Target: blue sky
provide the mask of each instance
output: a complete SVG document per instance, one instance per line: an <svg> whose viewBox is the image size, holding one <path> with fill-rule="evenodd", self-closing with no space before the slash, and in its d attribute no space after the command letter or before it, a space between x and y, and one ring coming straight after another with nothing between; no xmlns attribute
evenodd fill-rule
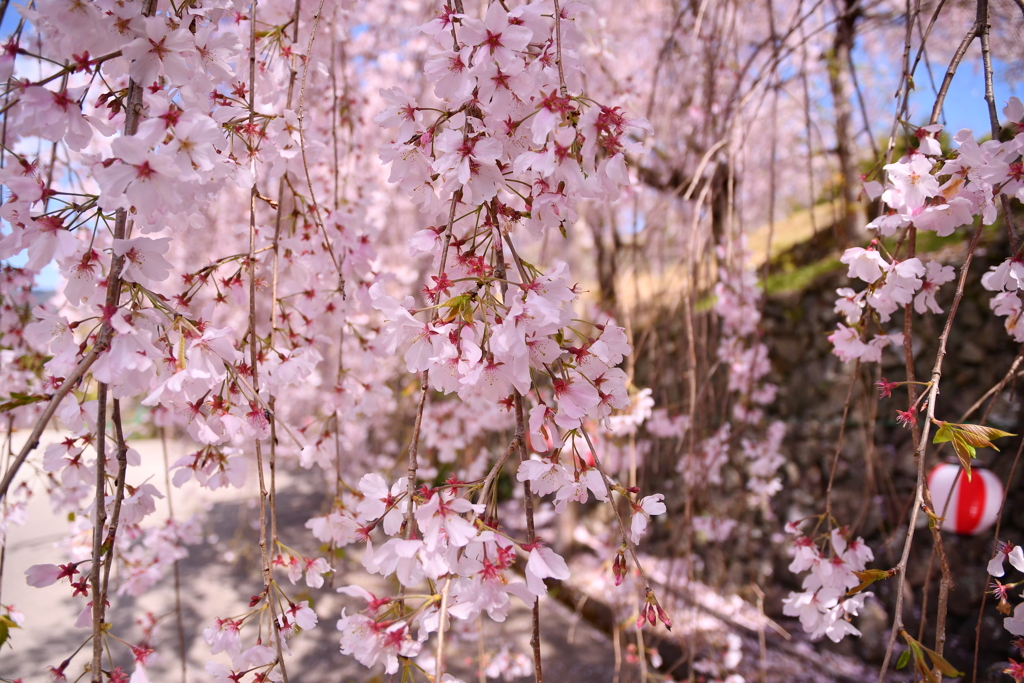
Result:
<svg viewBox="0 0 1024 683"><path fill-rule="evenodd" d="M973 64L966 63L961 66L953 80L944 103L945 128L951 135L963 128L971 128L979 139L990 130L988 111L984 98L985 92L983 75L979 68L976 72ZM918 87L910 96L911 122L927 122L935 97L923 65L919 66ZM1010 96L1022 97L1021 86L1008 83L1005 77L1006 66L998 63L994 65L995 74L994 83L996 106L1001 122L1003 118L1002 110ZM933 65L937 83L941 83L941 79L945 72L945 66L937 67Z"/></svg>

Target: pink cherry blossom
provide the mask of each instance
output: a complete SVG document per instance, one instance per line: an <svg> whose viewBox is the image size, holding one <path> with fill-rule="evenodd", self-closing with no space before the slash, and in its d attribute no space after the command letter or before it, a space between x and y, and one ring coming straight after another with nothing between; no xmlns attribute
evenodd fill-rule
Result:
<svg viewBox="0 0 1024 683"><path fill-rule="evenodd" d="M884 166L895 189L900 192L903 201L908 209L912 211L922 208L926 199L936 196L939 191L938 181L931 173L933 163L921 154L913 154L895 163Z"/></svg>
<svg viewBox="0 0 1024 683"><path fill-rule="evenodd" d="M849 266L848 276L852 278L856 277L871 284L877 281L889 269L889 265L876 250L853 247L845 251L840 260Z"/></svg>
<svg viewBox="0 0 1024 683"><path fill-rule="evenodd" d="M527 586L531 592L539 598L548 592L542 579L551 578L559 580L569 579L570 573L564 560L551 549L540 545L530 550L525 571Z"/></svg>

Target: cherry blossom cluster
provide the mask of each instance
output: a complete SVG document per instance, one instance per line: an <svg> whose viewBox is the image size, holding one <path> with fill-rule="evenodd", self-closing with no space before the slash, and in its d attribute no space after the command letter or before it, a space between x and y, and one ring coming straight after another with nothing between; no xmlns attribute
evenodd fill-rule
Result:
<svg viewBox="0 0 1024 683"><path fill-rule="evenodd" d="M995 222L997 198L1006 197L1024 201L1021 154L1024 143L1021 127L1024 107L1018 99L1012 97L1003 111L1016 135L1009 141L990 140L979 144L970 130L962 130L952 137L959 149L944 155L936 136L942 126L927 126L917 129L918 147L897 162L883 166L888 178L885 186L876 181L865 182L864 190L873 199L880 197L887 210L867 225L882 237L900 234L909 226L944 237L979 218L986 226ZM867 283L867 288L857 291L849 287L839 288L835 311L846 319L829 338L835 354L844 361L879 362L886 346L902 346L902 333L885 329L893 313L910 303L918 314L942 312L935 299L939 287L955 278L953 267L934 261L923 262L916 257L899 258L897 254L888 254L878 239L866 248L856 247L847 249L840 260L849 267L848 276ZM1024 340L1024 328L1017 328L1021 305L1013 272L1016 255L983 277L983 286L999 293L990 303L998 316L1007 316L1007 330L1019 341Z"/></svg>
<svg viewBox="0 0 1024 683"><path fill-rule="evenodd" d="M786 531L793 535L793 559L788 570L794 573L811 572L804 578L802 592L792 592L783 601L783 613L788 616L799 617L802 628L814 639L827 637L834 642L839 642L847 635L862 635L852 624L850 618L858 614L868 594L862 591L848 597L848 592L862 583L854 572L863 571L867 563L874 559L873 553L861 538L851 538L845 529L836 528L819 540L803 535L795 523L786 524Z"/></svg>
<svg viewBox="0 0 1024 683"><path fill-rule="evenodd" d="M441 599L446 602L443 617L469 621L484 613L496 621L504 621L514 597L529 605L548 591L543 579L568 579L569 571L564 559L538 540L532 543L515 539L488 520L486 503L473 502L471 494L482 486L450 479L437 489L423 485L412 495L415 532L404 533L410 507L405 478L390 485L378 474L367 474L358 482L359 495L346 496L342 504L326 516L315 518L307 525L319 540L339 547L355 543L366 544L361 563L368 572L394 578L408 591L423 586L426 581L449 586L443 596L436 593L414 600L420 604L408 614L402 606L413 601L410 594L395 596L375 596L359 586L342 587L341 592L365 600L364 609L353 615L343 612L338 628L342 633L341 650L368 667L381 663L389 674L397 671L401 659L415 658L423 649L427 638L439 628ZM529 479L535 492L543 495L570 487L563 467L529 460L520 468L520 478L525 472L538 474ZM666 511L659 493L636 502L630 528L631 538L638 540L645 530L650 516ZM317 561L280 558L296 581L305 570L307 584L318 588L326 564L317 566ZM513 570L517 557L525 558L525 581L519 580ZM600 491L599 499L607 500L607 489L601 486ZM382 532L383 542L374 543L377 529ZM587 485L598 488L592 477L586 477Z"/></svg>
<svg viewBox="0 0 1024 683"><path fill-rule="evenodd" d="M318 24L311 7L292 21L293 5L263 2L257 30L247 3L213 2L178 7L164 4L45 1L20 10L27 23L4 52L5 101L1 259L25 253L24 268L3 267L0 326L0 396L8 426L31 426L56 391L71 389L55 414L67 438L45 449L35 469L55 511L69 516L66 575L83 605L90 597L85 577L92 573L98 429L110 417L98 414L97 382L158 429L179 429L196 443L190 452L170 465L173 486L241 487L252 474L255 441L267 444L276 423L287 438L277 453L335 470L340 449L366 442L373 424L356 427L347 418L384 412L393 404L385 382L372 327L359 325L372 310L366 297L374 256L363 206L336 192L333 212L316 204L315 195L340 184L321 143L303 149L295 83L301 66L325 64L332 52L329 39L308 56L297 53L300 23L305 41ZM141 478L130 433L122 450L127 477L121 481L113 430L107 423L104 482L106 554L118 567L110 593L138 595L159 580L199 537L197 521L155 521L157 501L170 493ZM274 582L252 613L231 623L267 628L272 646L316 622ZM219 648L234 658L233 669L211 661L217 673L277 676L280 652L266 660L266 641L251 648ZM312 586L326 561L289 551L282 543L274 567L291 578L299 562ZM32 308L32 277L51 262L60 272L54 303ZM28 488L23 481L6 492L2 524L23 524ZM249 337L249 280L262 293L273 284L273 305L257 304L260 326ZM58 580L53 565L30 569L29 582L42 587ZM238 206L257 196L254 236ZM250 75L248 41L259 33ZM324 403L308 387L328 386ZM78 626L90 626L92 612L86 606ZM270 601L279 602L276 619L269 618ZM359 197L364 189L354 181L348 190ZM315 104L330 111L334 104L321 98ZM332 348L340 328L348 333L338 345Z"/></svg>
<svg viewBox="0 0 1024 683"><path fill-rule="evenodd" d="M11 401L10 408L4 412L8 426L21 426L29 421L36 411L30 397L39 395L43 387L43 381L36 368L46 360L25 337L23 328L33 320L33 298L32 294L33 278L31 271L3 264L0 268L0 386L4 386L3 401ZM14 410L20 404L24 406Z"/></svg>
<svg viewBox="0 0 1024 683"><path fill-rule="evenodd" d="M772 516L768 501L783 487L777 474L785 459L780 450L786 427L782 421L772 421L766 428L758 429L765 422L764 407L776 401L777 386L765 380L771 369L767 345L761 341L759 331L762 293L754 270L746 267L732 268L721 267L715 288L716 298L715 309L722 322L722 334L717 355L728 368L727 389L737 397L732 408L733 421L746 433L741 436L741 447L751 505L760 507L767 518ZM748 255L741 242L740 263L744 263ZM720 258L724 257L724 250L719 248Z"/></svg>
<svg viewBox="0 0 1024 683"><path fill-rule="evenodd" d="M991 592L997 599L997 610L1004 615L1004 628L1013 635L1019 637L1024 637L1024 603L1019 603L1014 607L1010 602L1011 591L1021 585L1024 581L1005 582L999 581L1006 575L1005 563L1008 559L1013 568L1020 572L1024 572L1024 551L1021 547L1008 542L999 542L997 546L995 555L987 566L987 573L993 578Z"/></svg>
<svg viewBox="0 0 1024 683"><path fill-rule="evenodd" d="M573 27L571 6L560 9L565 20L557 42L549 4L537 3L507 10L492 3L484 21L447 13L423 27L439 44L431 50L425 71L443 107L436 116L396 89L383 94L394 105L376 117L380 124L398 129L397 139L381 149L381 159L391 164L391 180L407 191L436 226L416 234L409 242L412 253L432 253L437 273L421 292L428 305L416 309L411 300L401 304L378 283L369 290L373 304L389 321L383 335L391 352L402 345L409 372L426 372L433 389L494 402L531 391L535 372L549 376L555 403L539 403L531 415L531 431L579 428L583 419L601 420L629 404L623 371L616 368L630 349L622 329L611 325L587 334L571 328L575 286L563 265L545 275L521 257L514 246L570 224L576 219L575 204L584 198L614 198L628 180L623 153L639 149L631 134L647 126L643 121L626 119L617 109L588 105L583 98L569 96L566 84L577 85L581 69L574 53L582 37ZM446 49L455 34L458 50Z"/></svg>
<svg viewBox="0 0 1024 683"><path fill-rule="evenodd" d="M731 413L715 432L697 443L692 452L686 452L676 466L689 488L696 490L723 484L723 468L731 464L742 473L748 493L743 507L759 508L766 519L774 518L769 502L782 486L778 471L785 461L781 448L786 426L780 421L766 422L764 408L775 400L777 386L765 380L771 369L767 346L761 339L760 329L762 292L755 271L745 266L749 254L740 241L735 265L728 264L726 250L720 246L718 253L721 264L715 289L714 309L722 323L717 355L726 371L726 389L731 399ZM739 514L734 510L715 509L694 517L694 529L710 542L726 541L736 526ZM648 431L658 437L675 433L680 440L689 428L689 418L677 417L672 425L659 413L648 424Z"/></svg>
<svg viewBox="0 0 1024 683"><path fill-rule="evenodd" d="M570 503L609 502L614 492L628 500L632 512L622 544L636 545L653 516L666 512L661 493L642 497L609 479L592 444L606 419L612 434L633 432L651 413L649 393L629 415L611 415L631 405L626 372L618 367L632 350L623 327L576 320L573 307L579 292L564 263L546 272L526 259L526 248L548 233L565 232L576 219L576 204L585 199L613 200L629 182L624 154L641 150L636 136L647 126L645 121L627 119L618 109L597 105L579 95L582 71L577 52L582 38L572 22L578 6L541 2L509 9L492 2L481 20L446 9L420 30L434 38L424 69L439 104L426 107L395 87L380 93L391 105L375 119L398 134L380 150L380 158L391 165L391 181L407 192L432 225L408 240L411 255L431 254L433 274L420 292L422 304L410 296L400 302L380 281L369 288L369 299L386 321L380 337L388 354L401 354L408 372L422 373L422 383L448 397L430 412L422 407L417 424L431 425L434 414L459 414L462 409L445 407L455 398L479 412L498 408L515 415L536 457L520 461L516 477L540 497L551 496L558 513ZM383 662L388 673L396 673L400 659L417 656L431 632L446 629L449 618L466 620L486 612L491 619L504 621L513 595L530 605L546 592L545 579L568 579L567 563L540 540L518 538L503 529L490 502L492 477L505 461L478 485L450 477L443 486L409 489L419 472L390 486L382 478L368 475L359 482L363 501L339 505L329 516L310 521L314 533L335 543L366 541L363 566L412 588L427 580L446 589L421 600L409 613L409 599L374 596L355 586L345 590L367 602L364 611L341 618L342 650L367 666ZM651 596L640 613L670 623ZM525 583L514 578L511 569L517 555L526 558ZM369 534L379 526L389 539L376 548ZM461 443L457 440L438 461L452 460ZM418 437L430 446L432 427ZM532 402L527 416L521 402Z"/></svg>
<svg viewBox="0 0 1024 683"><path fill-rule="evenodd" d="M993 578L990 591L997 599L997 610L1004 615L1003 625L1006 630L1016 637L1013 644L1016 650L1024 654L1024 602L1012 607L1009 599L1012 591L1022 584L1024 580L1013 582L1003 582L999 580L1005 576L1005 563L1008 559L1011 566L1019 572L1024 572L1024 549L1009 542L998 542L994 556L988 564L987 571ZM1002 671L1018 682L1024 679L1024 662L1019 662L1011 658L1008 667Z"/></svg>

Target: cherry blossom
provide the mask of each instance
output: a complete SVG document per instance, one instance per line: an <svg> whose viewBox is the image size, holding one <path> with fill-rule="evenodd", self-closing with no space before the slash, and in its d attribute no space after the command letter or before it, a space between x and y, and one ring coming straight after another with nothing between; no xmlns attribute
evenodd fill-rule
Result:
<svg viewBox="0 0 1024 683"><path fill-rule="evenodd" d="M933 163L921 154L913 154L895 163L886 165L884 168L895 190L899 192L903 204L911 211L923 208L925 200L938 194L939 190L938 182L931 173Z"/></svg>
<svg viewBox="0 0 1024 683"><path fill-rule="evenodd" d="M856 247L846 250L841 258L842 262L849 265L849 277L855 277L863 280L871 284L875 282L889 269L889 265L876 250Z"/></svg>
<svg viewBox="0 0 1024 683"><path fill-rule="evenodd" d="M549 548L543 546L539 546L530 550L525 571L527 586L532 593L539 597L548 592L542 579L551 578L562 580L569 578L569 570L563 558L562 558Z"/></svg>
<svg viewBox="0 0 1024 683"><path fill-rule="evenodd" d="M630 528L631 540L635 543L639 543L639 539L645 532L651 516L663 514L668 510L663 501L665 499L663 494L658 493L651 496L644 497L637 503L633 504L633 514L631 519Z"/></svg>
<svg viewBox="0 0 1024 683"><path fill-rule="evenodd" d="M934 298L939 286L956 278L952 266L943 265L935 261L929 261L921 290L914 298L914 308L920 315L929 310L934 313L942 313L941 309Z"/></svg>
<svg viewBox="0 0 1024 683"><path fill-rule="evenodd" d="M1004 565L1005 560L1009 559L1012 566L1019 571L1024 572L1024 550L1019 546L1014 546L1010 547L1009 544L1000 544L1000 547L995 555L988 565L987 570L989 575L996 577L1003 577L1005 572Z"/></svg>

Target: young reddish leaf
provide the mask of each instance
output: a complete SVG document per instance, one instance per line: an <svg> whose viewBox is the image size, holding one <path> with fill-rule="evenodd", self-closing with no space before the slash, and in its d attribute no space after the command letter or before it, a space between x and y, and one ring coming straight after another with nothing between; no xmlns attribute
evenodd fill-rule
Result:
<svg viewBox="0 0 1024 683"><path fill-rule="evenodd" d="M933 443L951 442L969 482L971 478L971 471L970 460L976 457L976 448L987 447L999 450L990 440L1015 435L1001 430L980 425L951 423L933 419L933 423L939 427L933 439Z"/></svg>
<svg viewBox="0 0 1024 683"><path fill-rule="evenodd" d="M976 449L962 439L958 433L954 433L952 444L960 462L965 472L968 481L971 481L971 467L970 460L976 457Z"/></svg>
<svg viewBox="0 0 1024 683"><path fill-rule="evenodd" d="M965 441L971 445L977 447L988 447L998 451L999 449L991 443L991 439L1000 438L1017 435L1008 432L985 426L969 424L957 425Z"/></svg>

